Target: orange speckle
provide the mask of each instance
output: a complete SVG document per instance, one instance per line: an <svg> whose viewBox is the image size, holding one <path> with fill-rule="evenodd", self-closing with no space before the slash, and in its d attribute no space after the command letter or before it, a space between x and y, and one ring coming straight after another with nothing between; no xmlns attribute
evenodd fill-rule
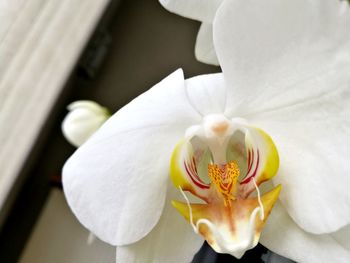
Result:
<svg viewBox="0 0 350 263"><path fill-rule="evenodd" d="M217 164L208 164L208 175L211 179L211 180L215 185L217 190L223 197L225 206L229 206L231 200L236 200L232 193L235 189L238 178L240 174L240 170L238 165L235 161L231 161L226 164L219 167Z"/></svg>

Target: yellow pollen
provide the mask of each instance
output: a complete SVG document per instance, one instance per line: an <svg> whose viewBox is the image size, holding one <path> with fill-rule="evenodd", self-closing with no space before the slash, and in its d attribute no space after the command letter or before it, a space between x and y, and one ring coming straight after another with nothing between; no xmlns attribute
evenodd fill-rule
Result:
<svg viewBox="0 0 350 263"><path fill-rule="evenodd" d="M238 165L235 161L231 161L224 165L219 166L216 164L208 164L208 175L213 183L215 184L217 190L223 197L225 206L230 205L230 201L235 199L232 193L235 189L238 178L240 174L240 170Z"/></svg>

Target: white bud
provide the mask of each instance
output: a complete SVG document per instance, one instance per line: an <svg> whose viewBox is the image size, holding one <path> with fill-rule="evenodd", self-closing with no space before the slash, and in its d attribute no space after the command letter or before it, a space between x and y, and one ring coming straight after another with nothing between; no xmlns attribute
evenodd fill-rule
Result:
<svg viewBox="0 0 350 263"><path fill-rule="evenodd" d="M62 123L62 126L61 126L64 137L74 146L78 147L84 143L94 132L98 130L103 123L111 116L108 110L95 102L85 100L87 101L77 101L72 103L67 107L69 111Z"/></svg>

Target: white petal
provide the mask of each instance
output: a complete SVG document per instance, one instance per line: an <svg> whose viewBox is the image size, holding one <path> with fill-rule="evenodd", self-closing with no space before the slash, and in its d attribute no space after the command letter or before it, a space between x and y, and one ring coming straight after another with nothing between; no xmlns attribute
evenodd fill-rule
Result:
<svg viewBox="0 0 350 263"><path fill-rule="evenodd" d="M188 102L182 70L178 70L148 91L134 100L115 114L83 145L76 152L68 161L64 167L63 174L64 189L68 202L78 219L101 239L115 245L123 245L135 242L147 235L159 220L164 205L169 169L169 160L174 146L183 135L187 127L200 120L200 116Z"/></svg>
<svg viewBox="0 0 350 263"><path fill-rule="evenodd" d="M350 23L349 7L339 1L287 0L272 0L260 1L248 0L246 1L225 1L218 11L214 23L214 40L226 81L229 86L226 114L242 117L262 128L273 138L279 151L281 162L280 175L274 178L274 182L282 184L281 200L291 216L304 230L318 234L332 232L350 223L350 192L347 187L350 183L350 167L346 160L350 154L350 99L349 90L350 52L343 47L349 46L349 37L344 37L344 31L349 28L344 22Z"/></svg>
<svg viewBox="0 0 350 263"><path fill-rule="evenodd" d="M293 219L306 231L318 234L333 232L350 223L350 193L349 189L350 181L350 167L348 161L350 154L350 80L341 83L334 82L332 91L312 100L301 101L300 103L250 116L248 120L267 131L272 137L278 149L280 157L280 166L279 175L273 178L274 184L282 184L283 188L280 195L280 199Z"/></svg>
<svg viewBox="0 0 350 263"><path fill-rule="evenodd" d="M142 263L146 262L159 263L166 263L191 262L196 252L198 252L204 241L202 237L194 233L192 227L187 223L170 203L174 199L181 199L175 187L169 183L167 199L164 210L159 222L149 235L140 241L134 244L126 246L122 246L117 248L116 262L129 263Z"/></svg>
<svg viewBox="0 0 350 263"><path fill-rule="evenodd" d="M274 208L260 238L260 242L265 246L276 253L296 261L306 263L328 263L330 262L345 263L349 262L350 256L350 251L345 248L335 240L332 236L327 234L321 235L315 235L307 233L298 227L288 215L280 204L277 202Z"/></svg>
<svg viewBox="0 0 350 263"><path fill-rule="evenodd" d="M210 64L218 66L219 64L215 50L214 44L213 41L213 29L212 24L206 23L202 23L197 36L195 50L195 55L197 59L198 60L204 63Z"/></svg>
<svg viewBox="0 0 350 263"><path fill-rule="evenodd" d="M271 107L293 103L320 95L332 87L327 86L307 88L300 84L307 80L330 74L343 68L342 62L349 64L350 58L349 46L350 38L348 32L350 17L349 7L344 8L344 1L326 0L322 1L306 0L275 0L257 1L253 0L237 1L226 0L217 11L214 22L214 45L228 85L231 89L228 97L229 103L232 107L228 113L238 112L242 113L265 110Z"/></svg>
<svg viewBox="0 0 350 263"><path fill-rule="evenodd" d="M222 73L218 73L214 74L210 74L197 76L186 80L186 85L189 99L194 108L203 116L216 113L221 114L225 111L226 97L226 88Z"/></svg>
<svg viewBox="0 0 350 263"><path fill-rule="evenodd" d="M163 6L165 8L171 12L186 17L204 22L208 22L210 23L213 21L216 11L220 5L223 0L158 0Z"/></svg>

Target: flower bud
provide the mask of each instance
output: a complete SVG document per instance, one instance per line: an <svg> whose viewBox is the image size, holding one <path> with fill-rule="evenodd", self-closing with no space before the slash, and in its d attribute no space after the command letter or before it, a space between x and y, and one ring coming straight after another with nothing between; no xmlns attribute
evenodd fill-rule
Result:
<svg viewBox="0 0 350 263"><path fill-rule="evenodd" d="M86 100L81 100L69 104L67 108L69 112L64 119L61 126L64 137L74 146L78 147L84 143L94 132L98 130L103 123L111 116L107 108L103 107L95 102Z"/></svg>

